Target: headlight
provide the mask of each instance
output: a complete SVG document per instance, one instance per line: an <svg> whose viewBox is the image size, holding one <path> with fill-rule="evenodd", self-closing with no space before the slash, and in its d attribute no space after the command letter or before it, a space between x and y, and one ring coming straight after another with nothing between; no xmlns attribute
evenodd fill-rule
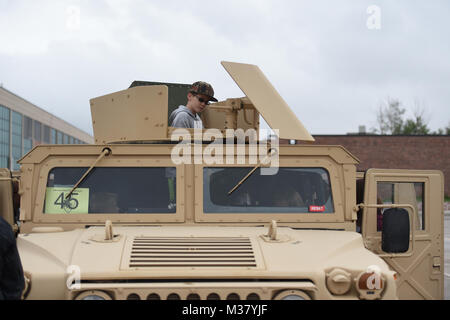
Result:
<svg viewBox="0 0 450 320"><path fill-rule="evenodd" d="M298 295L292 294L288 294L290 295L285 296L282 298L280 299L283 300L305 300L304 298Z"/></svg>
<svg viewBox="0 0 450 320"><path fill-rule="evenodd" d="M106 300L102 297L97 295L89 295L85 296L82 300Z"/></svg>
<svg viewBox="0 0 450 320"><path fill-rule="evenodd" d="M102 291L94 290L92 291L87 291L83 292L76 297L76 300L111 300L111 297L106 293Z"/></svg>
<svg viewBox="0 0 450 320"><path fill-rule="evenodd" d="M381 272L379 267L375 266L369 266L366 271L360 274L355 280L355 284L358 291L360 295L360 299L365 299L370 300L379 299L384 289L386 281L382 273Z"/></svg>
<svg viewBox="0 0 450 320"><path fill-rule="evenodd" d="M304 292L300 290L286 290L281 292L274 297L275 300L310 300L310 297Z"/></svg>

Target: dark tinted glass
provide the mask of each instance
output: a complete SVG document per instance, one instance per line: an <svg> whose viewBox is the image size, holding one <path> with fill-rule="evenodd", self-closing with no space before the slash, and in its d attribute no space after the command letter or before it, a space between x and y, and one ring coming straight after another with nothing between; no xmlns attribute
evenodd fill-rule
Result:
<svg viewBox="0 0 450 320"><path fill-rule="evenodd" d="M176 212L176 168L150 167L96 167L91 171L74 192L72 196L66 199L67 194L88 168L78 167L58 167L51 170L48 176L44 213L172 213Z"/></svg>
<svg viewBox="0 0 450 320"><path fill-rule="evenodd" d="M274 175L262 175L259 168L252 174L230 195L228 193L253 169L249 167L229 167L223 168L212 167L204 169L204 213L330 213L334 212L329 175L324 168L291 168L285 167L279 168L278 173Z"/></svg>

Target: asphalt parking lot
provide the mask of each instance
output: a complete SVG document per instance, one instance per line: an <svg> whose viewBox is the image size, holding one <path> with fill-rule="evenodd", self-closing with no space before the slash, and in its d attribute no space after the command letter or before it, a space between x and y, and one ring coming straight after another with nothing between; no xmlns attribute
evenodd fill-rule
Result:
<svg viewBox="0 0 450 320"><path fill-rule="evenodd" d="M444 297L446 300L450 300L450 212L449 212L445 214L444 219Z"/></svg>

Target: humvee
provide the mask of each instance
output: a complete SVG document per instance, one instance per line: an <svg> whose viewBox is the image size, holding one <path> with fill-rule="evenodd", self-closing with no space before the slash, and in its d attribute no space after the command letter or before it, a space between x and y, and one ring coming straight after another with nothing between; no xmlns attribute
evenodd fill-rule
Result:
<svg viewBox="0 0 450 320"><path fill-rule="evenodd" d="M94 145L38 145L20 160L20 172L1 171L1 214L16 229L18 246L26 280L23 299L127 300L198 300L419 299L443 299L443 176L440 171L375 169L357 173L358 159L341 146L305 144L279 144L277 138L304 141L314 140L258 67L254 65L222 62L223 66L246 96L239 98L232 98L209 105L202 115L205 130L171 128L168 124L169 102L175 100L171 92L186 89L183 85L141 82L125 90L90 100L95 141ZM259 114L279 135L254 141L260 132Z"/></svg>

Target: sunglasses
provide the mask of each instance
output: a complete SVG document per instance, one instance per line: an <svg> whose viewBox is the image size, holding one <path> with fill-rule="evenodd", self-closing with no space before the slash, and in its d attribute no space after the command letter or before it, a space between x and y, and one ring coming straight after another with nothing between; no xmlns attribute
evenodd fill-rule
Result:
<svg viewBox="0 0 450 320"><path fill-rule="evenodd" d="M197 95L195 95L201 104L202 103L206 103L204 104L209 105L210 103L211 102L207 99L204 99L200 97Z"/></svg>

